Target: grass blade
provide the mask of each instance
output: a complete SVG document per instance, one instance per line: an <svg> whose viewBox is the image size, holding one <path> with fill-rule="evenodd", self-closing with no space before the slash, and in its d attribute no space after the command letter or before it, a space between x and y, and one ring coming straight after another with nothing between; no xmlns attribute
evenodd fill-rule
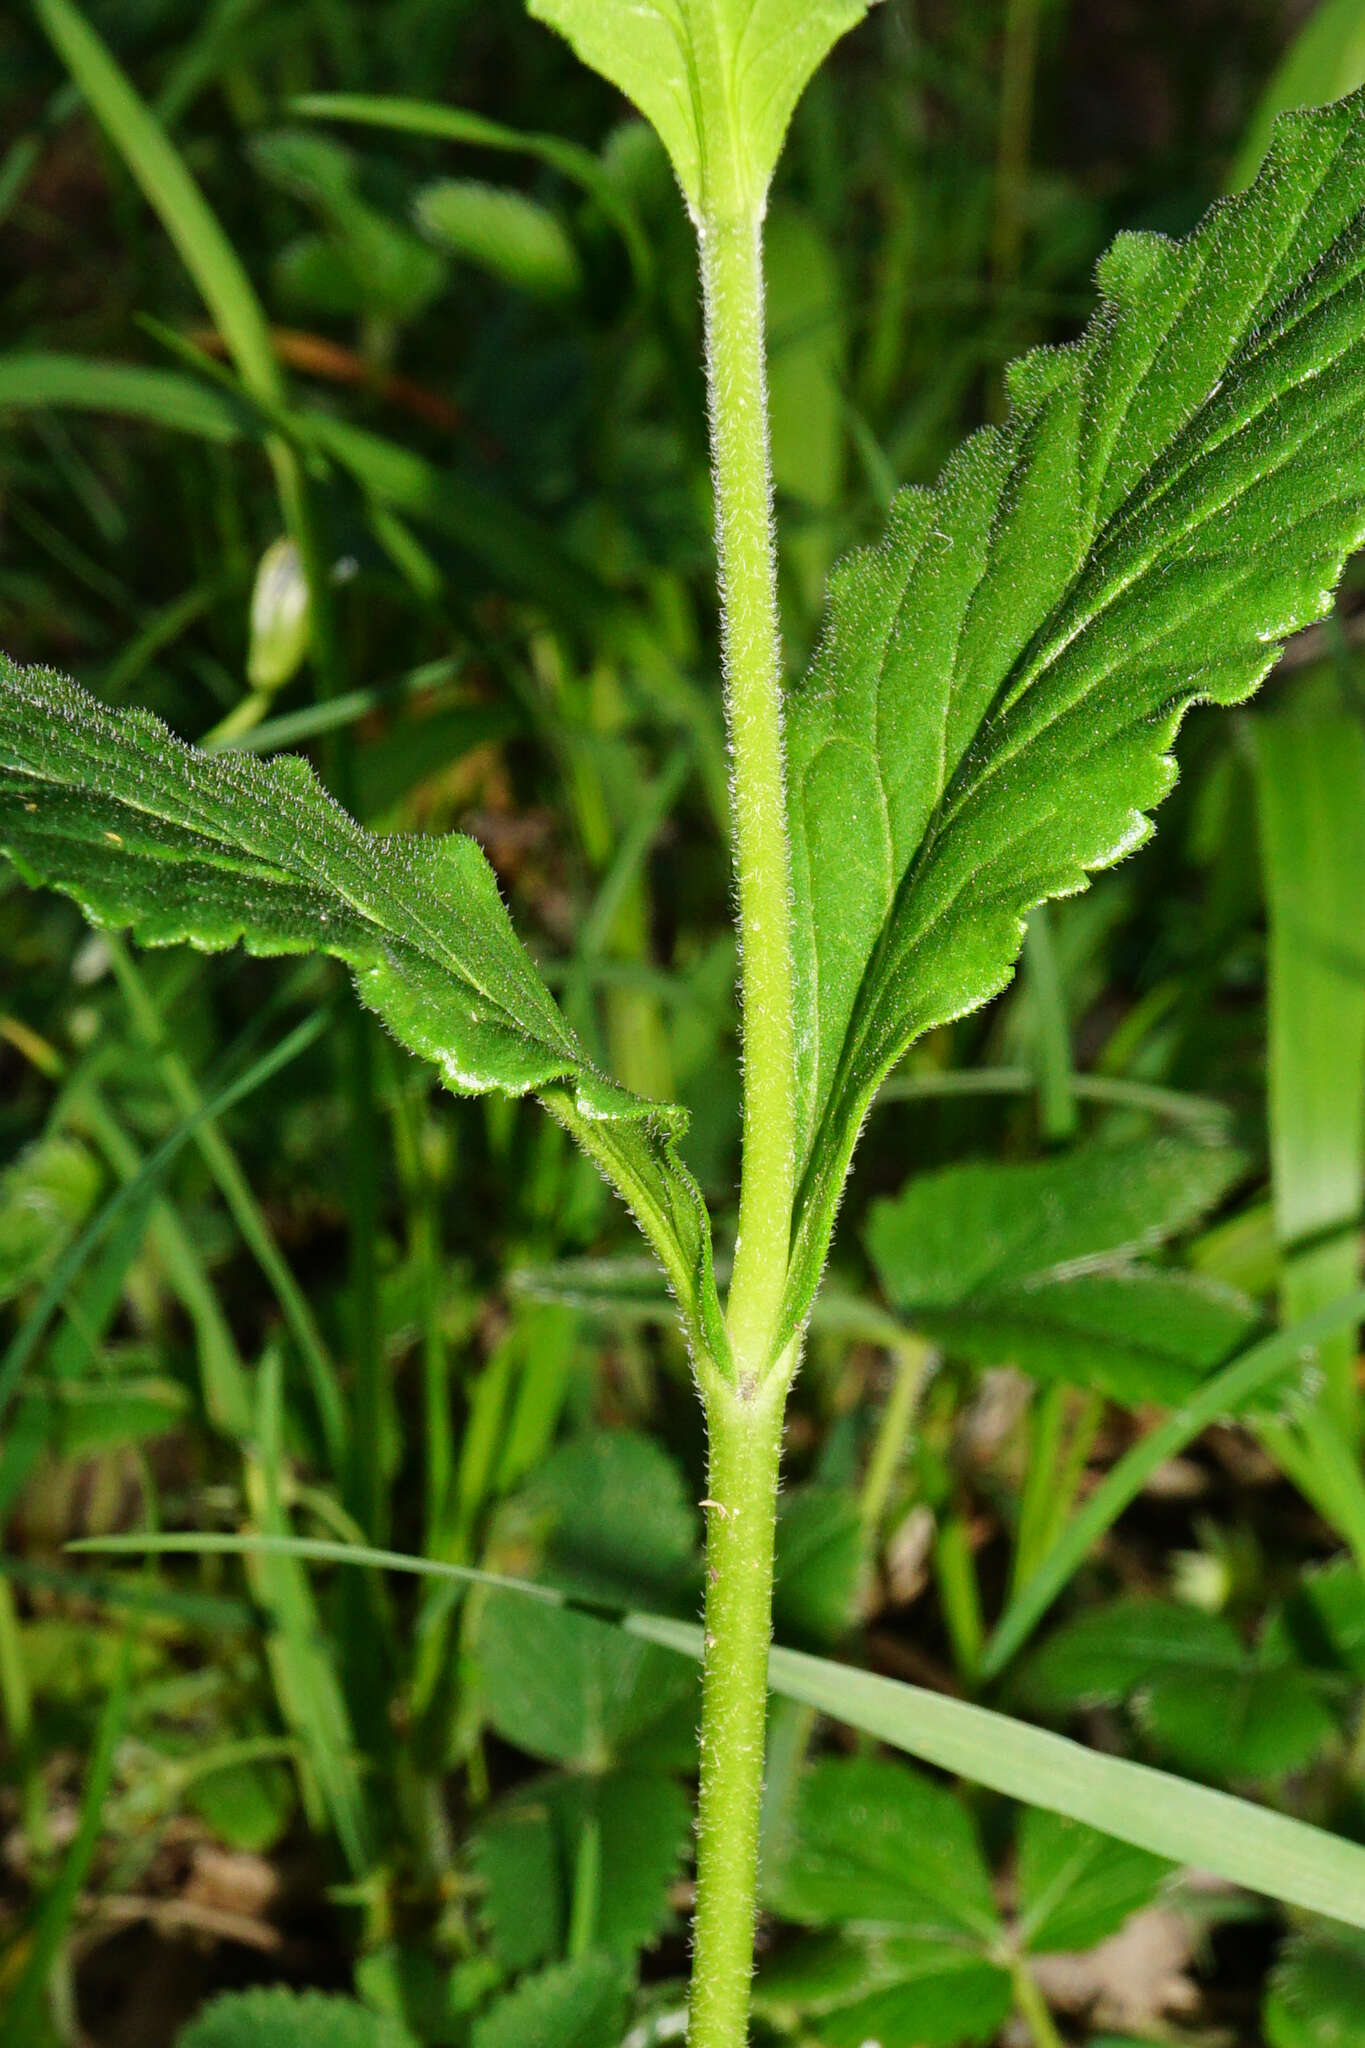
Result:
<svg viewBox="0 0 1365 2048"><path fill-rule="evenodd" d="M202 1122L218 1117L254 1091L315 1042L328 1026L329 1013L321 1009L305 1020L244 1073L213 1096L196 1114L184 1120L146 1160L139 1172L119 1188L55 1266L39 1298L0 1360L0 1420L4 1417L23 1373L74 1278L127 1210L142 1200L147 1190L156 1185Z"/></svg>
<svg viewBox="0 0 1365 2048"><path fill-rule="evenodd" d="M104 46L69 0L35 0L35 10L42 26L167 231L231 351L247 389L273 405L283 402L284 390L263 312L244 268L177 151Z"/></svg>
<svg viewBox="0 0 1365 2048"><path fill-rule="evenodd" d="M260 433L260 418L228 389L170 370L51 352L0 355L0 409L31 410L51 408L113 413L225 445Z"/></svg>
<svg viewBox="0 0 1365 2048"><path fill-rule="evenodd" d="M1289 714L1253 721L1253 749L1269 932L1269 1090L1273 1194L1277 1237L1283 1251L1282 1312L1293 1321L1335 1300L1355 1284L1360 1269L1359 1222L1365 1177L1365 980L1343 969L1337 956L1359 945L1363 919L1360 878L1365 871L1365 732L1354 718ZM1361 1431L1352 1334L1344 1330L1321 1351L1325 1411L1352 1443Z"/></svg>
<svg viewBox="0 0 1365 2048"><path fill-rule="evenodd" d="M1183 1406L1135 1444L1110 1471L1018 1594L1011 1600L986 1649L981 1668L983 1678L997 1677L1019 1650L1095 1544L1142 1491L1155 1471L1221 1418L1235 1412L1288 1368L1314 1352L1322 1340L1365 1319L1365 1288L1256 1344L1217 1373Z"/></svg>
<svg viewBox="0 0 1365 2048"><path fill-rule="evenodd" d="M16 2044L40 2037L39 2012L47 1980L72 1917L97 1847L103 1814L128 1705L132 1638L126 1640L119 1674L102 1715L89 1767L78 1826L60 1873L42 1905L33 1931L27 1961L4 2015L6 2040Z"/></svg>
<svg viewBox="0 0 1365 2048"><path fill-rule="evenodd" d="M1024 1803L1066 1816L1173 1861L1213 1872L1254 1892L1365 1928L1365 1848L1298 1820L1149 1767L1103 1754L1000 1713L819 1657L775 1647L770 1654L769 1688L932 1764ZM577 1605L550 1586L424 1558L319 1539L189 1535L96 1538L67 1546L76 1551L195 1554L269 1552L495 1587L555 1606ZM629 1633L698 1660L704 1647L701 1627L662 1616L628 1613L616 1618ZM1357 1316L1365 1311L1365 1289L1354 1305Z"/></svg>
<svg viewBox="0 0 1365 2048"><path fill-rule="evenodd" d="M516 129L464 109L399 97L342 93L299 95L289 103L289 112L306 118L329 119L418 134L490 150L529 155L578 184L620 231L638 280L644 284L653 274L653 259L637 214L591 152L555 135Z"/></svg>

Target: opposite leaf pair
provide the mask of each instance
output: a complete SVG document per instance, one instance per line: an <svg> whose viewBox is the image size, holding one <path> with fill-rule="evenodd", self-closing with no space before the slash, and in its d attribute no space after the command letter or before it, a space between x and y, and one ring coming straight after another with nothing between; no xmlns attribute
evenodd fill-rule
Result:
<svg viewBox="0 0 1365 2048"><path fill-rule="evenodd" d="M1139 845L1175 773L1167 750L1191 701L1240 702L1274 664L1279 638L1323 614L1345 559L1365 534L1365 124L1361 97L1280 123L1268 165L1247 195L1220 205L1185 243L1125 235L1100 266L1101 307L1076 345L1037 351L1013 367L1010 421L967 442L935 488L899 497L885 541L837 572L825 640L787 715L800 1191L780 1343L792 1338L810 1311L859 1127L884 1077L918 1034L978 1008L1009 979L1029 909ZM674 1147L683 1113L638 1100L596 1072L515 939L489 867L470 840L373 839L338 811L300 764L203 757L179 745L151 718L106 710L57 677L0 664L0 841L28 879L65 889L96 922L129 927L145 942L331 952L348 961L364 999L457 1090L537 1091L628 1201L670 1278L695 1355L730 1372L704 1206ZM860 8L817 9L824 48Z"/></svg>

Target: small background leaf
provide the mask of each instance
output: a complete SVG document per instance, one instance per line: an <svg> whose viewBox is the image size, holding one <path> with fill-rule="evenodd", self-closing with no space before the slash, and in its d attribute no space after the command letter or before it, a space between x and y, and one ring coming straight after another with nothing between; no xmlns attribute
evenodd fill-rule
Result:
<svg viewBox="0 0 1365 2048"><path fill-rule="evenodd" d="M1263 2014L1267 2048L1347 2048L1365 2037L1365 1936L1344 1929L1326 1928L1288 1941L1273 1972Z"/></svg>
<svg viewBox="0 0 1365 2048"><path fill-rule="evenodd" d="M1174 1866L1155 1856L1058 1816L1029 1807L1021 1817L1017 1848L1020 1933L1025 1947L1035 1953L1077 1951L1091 1948L1118 1931L1131 1914L1149 1904Z"/></svg>
<svg viewBox="0 0 1365 2048"><path fill-rule="evenodd" d="M470 2048L618 2048L625 2024L627 2001L621 1966L611 1958L592 1955L531 1977L475 2022Z"/></svg>
<svg viewBox="0 0 1365 2048"><path fill-rule="evenodd" d="M225 1994L211 2003L179 2036L178 2048L417 2048L411 2037L398 2022L344 1998L309 1992L297 1993L280 1987Z"/></svg>

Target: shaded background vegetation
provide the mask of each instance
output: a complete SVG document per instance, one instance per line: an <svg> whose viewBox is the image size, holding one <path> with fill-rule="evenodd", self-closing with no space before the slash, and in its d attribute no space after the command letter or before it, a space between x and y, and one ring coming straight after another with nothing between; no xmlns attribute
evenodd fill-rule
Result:
<svg viewBox="0 0 1365 2048"><path fill-rule="evenodd" d="M588 1623L258 1559L111 1571L63 1552L68 1538L134 1527L284 1528L553 1577L590 1597L695 1612L703 1445L685 1368L613 1202L532 1105L454 1100L383 1039L324 966L129 952L6 873L0 892L0 1302L20 1343L58 1280L64 1311L34 1350L1 1438L0 2005L45 1961L31 2039L159 2048L218 1990L267 1981L359 1992L425 2043L464 2043L505 1988L568 1954L612 1953L646 2013L676 2014L685 1959L691 1682L662 1652L625 1670ZM573 1017L630 1085L692 1109L688 1155L723 1223L733 1210L738 1105L707 468L691 236L660 150L620 104L508 0L220 0L208 7L116 0L89 15L169 131L251 274L290 380L286 430L303 450L333 635L330 659L308 662L252 626L253 589L283 523L258 411L243 399L184 265L23 8L0 18L0 645L218 745L305 746L325 779L372 827L472 831ZM991 1669L982 1640L1070 1510L1170 1401L1171 1382L1033 1358L1024 1377L1005 1338L887 1316L897 1286L863 1257L864 1219L914 1171L1039 1159L1077 1140L1181 1148L1177 1195L1136 1210L1136 1234L1225 1291L1223 1337L1344 1292L1356 1262L1365 943L1359 886L1365 766L1356 574L1333 621L1294 645L1254 714L1188 725L1181 783L1151 848L1034 928L1023 974L986 1016L920 1045L865 1140L835 1255L841 1310L818 1323L792 1414L778 1633L940 1688L986 1697L1358 1834L1364 1617L1337 1516L1271 1423L1214 1429L1157 1477L1065 1587L1051 1642ZM1184 233L1231 180L1271 74L1310 11L1275 0L885 3L807 93L779 179L769 235L773 405L785 631L794 668L816 640L829 565L877 532L895 484L930 480L965 430L1001 414L1005 362L1082 324L1099 252L1124 227ZM1037 1972L1065 2037L1290 2042L1316 1939L1234 1892L1190 1885L1155 1906L1129 1872L1149 1948L1095 1964L1116 1908L1058 1941L1091 1963ZM780 1976L816 1923L790 1837L822 1824L800 1757L848 1745L779 1711L771 1831L772 2037L841 2043L844 2022ZM307 117L300 94L411 94L504 123L509 150ZM1020 1883L1009 1813L969 1796L1007 1913ZM59 1264L121 1186L123 1209L80 1266ZM112 1692L125 1711L104 1783L95 1768ZM1323 1959L1359 1999L1365 1964L1351 1947ZM921 1388L923 1336L942 1338L940 1367ZM568 171L528 136L579 144Z"/></svg>

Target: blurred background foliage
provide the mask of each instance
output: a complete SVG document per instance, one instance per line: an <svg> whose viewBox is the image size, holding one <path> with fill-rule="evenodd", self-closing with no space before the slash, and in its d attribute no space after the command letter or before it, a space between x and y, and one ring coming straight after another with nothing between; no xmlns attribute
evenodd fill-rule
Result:
<svg viewBox="0 0 1365 2048"><path fill-rule="evenodd" d="M695 1697L689 1668L585 1615L255 1557L113 1569L63 1550L68 1539L148 1526L312 1533L551 1579L591 1602L696 1612L703 1448L685 1360L624 1219L561 1134L527 1104L453 1100L355 1011L327 966L133 952L6 873L0 880L0 1517L0 2009L17 2046L259 2048L287 2042L633 2048L680 2037ZM126 159L25 6L0 15L0 644L215 747L301 748L372 827L473 832L573 1020L630 1086L692 1110L687 1152L721 1222L732 1228L738 1100L707 457L691 230L652 135L509 0L99 0L87 16L201 190L244 271L205 304L203 221L149 210ZM1355 572L1333 619L1293 645L1253 713L1187 726L1180 783L1151 848L1033 927L1021 977L987 1014L916 1047L865 1139L790 1426L777 1634L951 1692L983 1697L1364 1837L1365 1535L1355 1343L1322 1350L1331 1436L1306 1437L1289 1387L1160 1464L1081 1541L1072 1512L1263 1322L1330 1303L1357 1276L1365 1106L1365 610ZM930 480L965 431L1000 414L1007 359L1080 329L1099 251L1123 227L1180 234L1256 164L1271 107L1335 97L1365 77L1359 1L885 0L806 94L779 177L768 234L773 422L785 633L794 670L816 641L829 566L877 533L894 487ZM1178 2040L1306 2047L1365 2036L1360 1942L1268 1908L872 1755L798 1708L773 1710L761 2038L813 2044ZM223 312L260 306L280 381L245 364ZM901 1818L889 1864L871 1867L861 1813Z"/></svg>

